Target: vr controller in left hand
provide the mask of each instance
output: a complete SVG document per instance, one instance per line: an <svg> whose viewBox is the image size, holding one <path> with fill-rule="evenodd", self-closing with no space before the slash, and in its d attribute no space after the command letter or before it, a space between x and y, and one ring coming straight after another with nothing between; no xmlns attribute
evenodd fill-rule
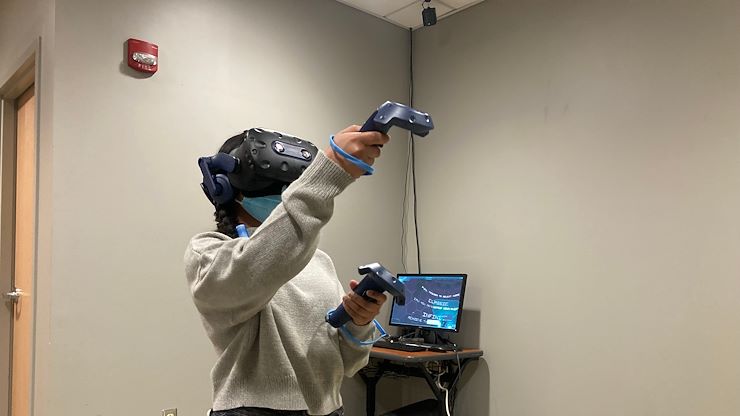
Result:
<svg viewBox="0 0 740 416"><path fill-rule="evenodd" d="M358 268L358 273L366 275L355 288L354 292L369 300L372 300L365 292L372 290L381 293L387 291L393 296L396 303L402 306L405 302L404 285L390 272L377 262ZM350 316L345 309L342 303L335 309L326 314L326 321L335 328L339 328L351 320Z"/></svg>

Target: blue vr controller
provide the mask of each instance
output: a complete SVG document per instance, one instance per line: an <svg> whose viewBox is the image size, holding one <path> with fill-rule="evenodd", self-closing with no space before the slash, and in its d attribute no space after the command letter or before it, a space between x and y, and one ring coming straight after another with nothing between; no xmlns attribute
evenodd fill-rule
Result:
<svg viewBox="0 0 740 416"><path fill-rule="evenodd" d="M386 134L393 125L407 130L416 135L423 137L427 135L434 127L432 120L429 114L396 102L386 101L373 113L360 129L360 131L378 131Z"/></svg>
<svg viewBox="0 0 740 416"><path fill-rule="evenodd" d="M389 131L391 127L396 126L408 130L413 134L423 137L427 135L434 127L432 120L428 113L422 112L402 104L389 101L387 101L375 111L361 127L360 131L364 132L369 131L377 131L385 134ZM339 154L347 160L365 171L365 175L370 175L374 172L374 168L358 158L346 152L336 145L332 136L330 140L331 147Z"/></svg>
<svg viewBox="0 0 740 416"><path fill-rule="evenodd" d="M394 297L394 301L399 305L403 305L405 301L404 285L390 272L377 262L358 268L358 273L366 275L353 291L368 300L375 301L365 294L369 289L381 293L387 291ZM338 328L351 320L351 318L345 309L342 303L337 308L327 313L326 320L333 327Z"/></svg>

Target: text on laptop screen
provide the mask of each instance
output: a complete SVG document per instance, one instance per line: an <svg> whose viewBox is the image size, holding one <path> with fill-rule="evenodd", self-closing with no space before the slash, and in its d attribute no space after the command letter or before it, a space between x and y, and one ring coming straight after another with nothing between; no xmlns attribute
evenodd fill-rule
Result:
<svg viewBox="0 0 740 416"><path fill-rule="evenodd" d="M403 326L448 331L458 331L463 302L466 279L467 275L461 274L398 274L398 279L405 285L405 305L398 305L393 302L391 314L390 324L396 326Z"/></svg>

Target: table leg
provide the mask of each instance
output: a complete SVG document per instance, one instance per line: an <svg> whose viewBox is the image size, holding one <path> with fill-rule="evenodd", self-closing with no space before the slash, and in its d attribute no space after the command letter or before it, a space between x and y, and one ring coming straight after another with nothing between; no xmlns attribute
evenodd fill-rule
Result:
<svg viewBox="0 0 740 416"><path fill-rule="evenodd" d="M450 377L448 385L449 397L449 404L450 416L454 415L454 406L457 393L457 386L458 382L461 377L464 370L471 361L474 361L471 359L464 359L460 361L460 367L456 369L455 374L450 374L451 378ZM444 413L444 406L442 415Z"/></svg>
<svg viewBox="0 0 740 416"><path fill-rule="evenodd" d="M358 373L366 385L366 416L375 416L376 392L376 388L377 384L380 380L385 370L382 364L377 369L376 375L370 376L362 373Z"/></svg>

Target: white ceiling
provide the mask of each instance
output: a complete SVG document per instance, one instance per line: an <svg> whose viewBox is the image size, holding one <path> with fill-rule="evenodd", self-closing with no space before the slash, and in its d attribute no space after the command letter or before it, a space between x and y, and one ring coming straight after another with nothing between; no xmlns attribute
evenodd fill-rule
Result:
<svg viewBox="0 0 740 416"><path fill-rule="evenodd" d="M404 28L411 28L416 29L423 26L421 13L423 0L336 0L342 3L390 22ZM457 12L478 3L484 0L432 0L430 6L435 8L438 21Z"/></svg>

